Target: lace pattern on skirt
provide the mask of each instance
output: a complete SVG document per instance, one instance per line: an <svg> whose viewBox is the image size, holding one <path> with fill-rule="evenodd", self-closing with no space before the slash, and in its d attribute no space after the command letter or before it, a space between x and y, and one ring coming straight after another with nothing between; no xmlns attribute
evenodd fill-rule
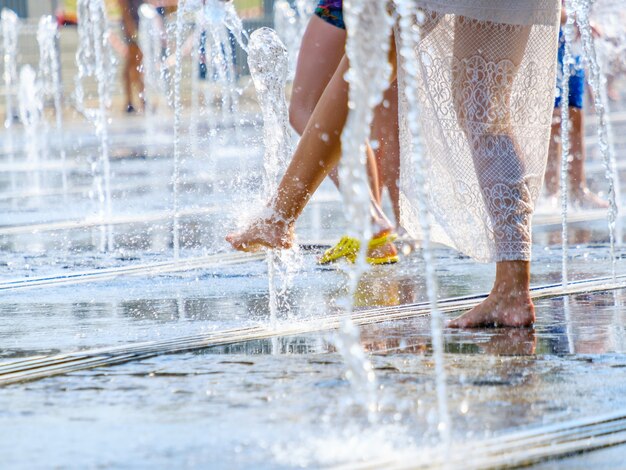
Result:
<svg viewBox="0 0 626 470"><path fill-rule="evenodd" d="M554 95L560 0L527 0L513 3L533 22L519 25L520 15L513 24L476 18L424 8L426 21L422 28L422 39L416 51L421 67L417 77L419 92L422 137L428 173L426 177L429 210L434 219L432 240L449 245L480 261L529 260L531 255L531 219L536 199L541 189L546 162ZM400 91L401 179L401 223L416 238L420 237L415 185L415 165L410 151L411 139L406 120L407 105ZM489 4L493 18L502 21L508 0L468 0L461 3L465 9L472 4ZM444 0L420 2L428 5L447 4ZM399 85L402 91L404 77L400 66ZM518 5L527 5L526 10Z"/></svg>

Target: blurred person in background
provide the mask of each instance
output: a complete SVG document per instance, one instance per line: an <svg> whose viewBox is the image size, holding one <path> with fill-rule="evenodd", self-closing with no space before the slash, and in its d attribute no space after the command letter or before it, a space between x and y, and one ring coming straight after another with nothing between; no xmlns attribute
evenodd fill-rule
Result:
<svg viewBox="0 0 626 470"><path fill-rule="evenodd" d="M125 61L123 71L123 82L126 101L126 113L133 113L138 110L133 103L138 103L139 109L143 111L144 105L144 86L141 65L143 56L138 44L139 8L144 0L118 0L122 17L122 30L126 46ZM133 88L136 88L138 96L138 101L133 101Z"/></svg>

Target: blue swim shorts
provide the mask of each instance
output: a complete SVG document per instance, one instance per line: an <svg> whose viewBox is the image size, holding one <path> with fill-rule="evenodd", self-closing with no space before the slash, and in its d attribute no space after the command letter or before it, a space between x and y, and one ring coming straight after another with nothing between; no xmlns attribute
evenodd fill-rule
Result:
<svg viewBox="0 0 626 470"><path fill-rule="evenodd" d="M584 99L585 73L583 61L581 55L573 55L574 63L570 65L569 91L568 104L571 107L582 109ZM563 61L565 50L565 41L561 32L559 38L558 61L555 108L560 107L562 95L561 84L563 73Z"/></svg>

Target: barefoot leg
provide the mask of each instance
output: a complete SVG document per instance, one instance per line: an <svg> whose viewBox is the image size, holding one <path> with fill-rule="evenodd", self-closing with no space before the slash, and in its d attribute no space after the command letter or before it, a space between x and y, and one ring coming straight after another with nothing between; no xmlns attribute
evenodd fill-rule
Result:
<svg viewBox="0 0 626 470"><path fill-rule="evenodd" d="M561 154L561 138L560 134L561 130L560 113L560 108L556 108L553 115L552 121L547 164L545 175L545 186L548 196L554 196L558 193L559 187L559 181Z"/></svg>
<svg viewBox="0 0 626 470"><path fill-rule="evenodd" d="M290 244L293 224L323 180L337 164L341 155L341 136L348 114L348 85L343 78L349 67L345 54L316 106L314 111L306 126L292 159L278 187L277 192L270 204L271 216L257 220L241 233L228 235L227 239L237 250L255 249L259 247L278 248ZM394 71L390 80L395 80L396 60L395 42L392 37L389 59Z"/></svg>
<svg viewBox="0 0 626 470"><path fill-rule="evenodd" d="M569 167L571 193L573 202L584 209L595 209L608 208L609 203L601 198L596 194L590 191L586 184L585 164L586 156L584 142L584 115L583 110L575 107L570 107L569 111L571 122L570 140L571 144L571 149L573 158Z"/></svg>
<svg viewBox="0 0 626 470"><path fill-rule="evenodd" d="M496 278L492 290L487 299L477 306L449 323L452 328L505 327L531 327L535 321L535 310L530 294L530 261L504 261L496 264Z"/></svg>
<svg viewBox="0 0 626 470"><path fill-rule="evenodd" d="M398 101L398 94L397 83L394 82L385 93L383 103L377 107L372 128L372 141L378 141L378 146L375 152L376 156L376 162L381 183L380 191L384 185L388 189L397 226L400 224L399 193L400 150L399 146Z"/></svg>
<svg viewBox="0 0 626 470"><path fill-rule="evenodd" d="M471 93L472 87L476 86L472 67L460 67L457 73L457 88L455 92L455 104L458 114L459 123L472 143L472 155L474 166L492 224L495 244L496 276L494 285L488 298L476 307L450 323L451 327L472 327L493 326L524 327L532 325L535 319L529 288L530 278L531 219L533 204L525 173L525 161L512 126L510 114L502 111L511 107L510 101L514 74L504 80L494 80L494 76L488 72L480 82L484 84L493 83L498 85L484 88L484 94ZM485 23L482 29L474 28L472 22L459 19L455 25L454 57L460 60L468 59L470 65L478 50L483 61L498 63L503 59L519 64L524 54L530 33L530 28L522 27L511 32L506 42L502 44L495 33L499 27L496 23ZM476 107L466 106L466 96L471 96L493 112L476 113ZM511 195L504 204L499 198L500 192Z"/></svg>

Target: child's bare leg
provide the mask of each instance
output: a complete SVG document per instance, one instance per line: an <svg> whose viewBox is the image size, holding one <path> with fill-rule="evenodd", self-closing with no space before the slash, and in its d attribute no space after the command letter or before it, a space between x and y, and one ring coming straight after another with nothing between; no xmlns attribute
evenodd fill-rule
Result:
<svg viewBox="0 0 626 470"><path fill-rule="evenodd" d="M290 123L299 135L303 133L316 105L337 68L344 54L346 35L345 30L334 26L314 15L310 19L303 37L299 53L293 85L289 111ZM379 173L377 171L374 154L368 150L367 161L368 175L373 198L376 204L380 203ZM329 175L335 186L339 186L338 172L334 168ZM374 211L383 213L378 206Z"/></svg>
<svg viewBox="0 0 626 470"><path fill-rule="evenodd" d="M291 240L293 224L323 180L338 163L341 155L341 136L348 114L348 85L343 78L349 67L347 59L345 55L321 97L303 133L293 157L279 185L277 192L270 205L272 215L257 220L242 232L228 235L227 239L235 249L242 250L261 247L278 248L289 244L285 240ZM395 71L395 43L391 41L390 61Z"/></svg>
<svg viewBox="0 0 626 470"><path fill-rule="evenodd" d="M249 246L279 248L286 244L284 240L290 237L290 229L308 202L313 193L338 162L340 157L340 138L348 113L348 84L342 79L349 67L347 58L344 56L315 108L313 113L307 124L291 161L280 183L275 196L269 205L273 215L258 220L241 233L228 235L226 239L238 250L244 250Z"/></svg>
<svg viewBox="0 0 626 470"><path fill-rule="evenodd" d="M596 194L590 191L586 183L586 176L584 167L586 158L584 143L584 114L581 109L574 107L569 108L571 127L570 138L572 155L573 159L570 163L569 170L571 192L573 201L582 207L587 209L602 208L608 208L608 201L603 200Z"/></svg>
<svg viewBox="0 0 626 470"><path fill-rule="evenodd" d="M562 149L561 144L561 137L560 108L555 108L552 120L548 157L545 176L545 187L549 196L553 196L557 194L559 189L560 181L559 177L560 173L560 165Z"/></svg>

